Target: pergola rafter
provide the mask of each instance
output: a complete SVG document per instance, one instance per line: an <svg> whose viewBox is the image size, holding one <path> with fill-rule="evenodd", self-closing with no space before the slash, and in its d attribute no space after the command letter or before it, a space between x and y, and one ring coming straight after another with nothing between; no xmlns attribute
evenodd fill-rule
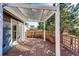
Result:
<svg viewBox="0 0 79 59"><path fill-rule="evenodd" d="M25 17L25 20L26 21L34 21L38 22L46 20L52 15L55 13L56 9L55 7L49 6L34 6L31 4L26 4L28 3L24 4L20 3L19 4L15 3L16 4L11 3L9 4L5 4L3 5L8 6L3 8L7 9L5 8L9 7L7 8L11 9L13 7L14 10L15 8L15 7L20 11L22 15L20 15ZM16 10L15 11L17 14ZM28 20L26 20L27 19L28 17ZM9 10L9 11L10 11L11 10ZM35 12L36 12L36 13L35 14ZM45 16L45 14L46 14L46 15ZM39 16L40 16L40 17L39 18ZM29 20L29 19L30 19L31 20Z"/></svg>

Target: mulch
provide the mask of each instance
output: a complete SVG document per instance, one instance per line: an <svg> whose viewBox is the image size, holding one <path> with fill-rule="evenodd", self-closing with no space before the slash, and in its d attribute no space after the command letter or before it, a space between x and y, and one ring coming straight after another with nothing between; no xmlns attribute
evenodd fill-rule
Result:
<svg viewBox="0 0 79 59"><path fill-rule="evenodd" d="M39 39L35 38L29 38L25 40L20 42L16 42L19 43L13 47L12 46L12 50L11 48L6 54L3 55L6 56L55 56L55 44L53 44L48 41L43 41L43 39L37 38ZM64 48L62 46L61 51L62 51L61 54L62 56L66 56L73 55L71 53Z"/></svg>

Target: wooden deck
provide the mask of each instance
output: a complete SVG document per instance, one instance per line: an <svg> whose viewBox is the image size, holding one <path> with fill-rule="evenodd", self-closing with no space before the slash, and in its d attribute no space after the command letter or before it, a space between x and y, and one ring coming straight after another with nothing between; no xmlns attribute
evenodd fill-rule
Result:
<svg viewBox="0 0 79 59"><path fill-rule="evenodd" d="M37 38L39 39L35 38L29 38L25 40L20 42L16 42L19 44L16 45L10 50L5 54L3 55L6 56L55 56L55 44L50 43L52 42L47 41L43 41L43 39ZM61 56L69 56L74 55L74 54L70 52L70 51L65 48L64 49L61 45Z"/></svg>

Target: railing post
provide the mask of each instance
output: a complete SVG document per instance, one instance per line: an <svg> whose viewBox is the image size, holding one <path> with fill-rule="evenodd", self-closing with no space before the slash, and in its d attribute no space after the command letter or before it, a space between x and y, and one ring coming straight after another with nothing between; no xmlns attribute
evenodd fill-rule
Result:
<svg viewBox="0 0 79 59"><path fill-rule="evenodd" d="M0 57L2 54L2 50L3 38L3 9L2 5L4 5L0 3Z"/></svg>
<svg viewBox="0 0 79 59"><path fill-rule="evenodd" d="M55 42L56 44L55 43L56 51L56 56L60 56L60 8L59 4L56 4L56 8L55 17Z"/></svg>

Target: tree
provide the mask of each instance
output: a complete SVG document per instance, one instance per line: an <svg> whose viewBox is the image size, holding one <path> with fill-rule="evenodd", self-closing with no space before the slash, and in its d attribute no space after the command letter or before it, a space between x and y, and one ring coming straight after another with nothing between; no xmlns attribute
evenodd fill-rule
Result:
<svg viewBox="0 0 79 59"><path fill-rule="evenodd" d="M39 22L38 29L43 29L44 27L44 26L43 22Z"/></svg>
<svg viewBox="0 0 79 59"><path fill-rule="evenodd" d="M64 31L67 31L68 33L72 33L74 36L78 31L74 28L75 24L79 24L79 22L77 22L79 20L77 18L78 17L78 13L79 12L78 9L79 9L78 7L79 7L79 4L77 4L75 7L74 4L68 3L65 4L65 3L62 3L60 4L60 19L61 19L61 23L60 24L61 25L61 36L62 36L62 34ZM55 29L55 14L50 17L46 22L46 29L47 31L51 31L54 32L54 30L53 29ZM39 24L40 29L42 25L43 26L43 24ZM53 28L51 29L51 28ZM75 32L73 33L73 32ZM74 33L75 33L75 34Z"/></svg>

